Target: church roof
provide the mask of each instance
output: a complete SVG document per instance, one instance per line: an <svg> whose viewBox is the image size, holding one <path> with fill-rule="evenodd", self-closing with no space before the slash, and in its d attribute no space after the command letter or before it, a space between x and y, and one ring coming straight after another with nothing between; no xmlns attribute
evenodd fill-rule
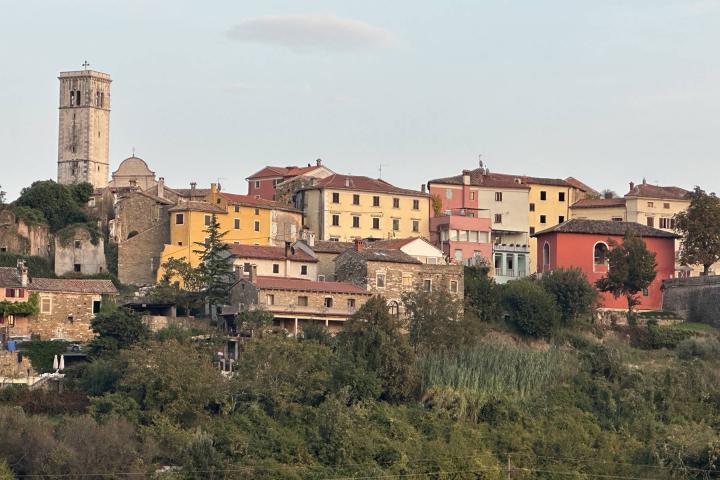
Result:
<svg viewBox="0 0 720 480"><path fill-rule="evenodd" d="M155 177L155 172L151 171L145 161L138 157L132 156L123 160L118 167L118 169L112 173L112 177L121 176L142 177L146 176Z"/></svg>

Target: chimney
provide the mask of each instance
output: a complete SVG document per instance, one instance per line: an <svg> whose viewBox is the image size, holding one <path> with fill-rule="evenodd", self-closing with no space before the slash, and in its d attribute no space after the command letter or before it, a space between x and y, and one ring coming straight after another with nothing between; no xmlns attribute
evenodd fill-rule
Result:
<svg viewBox="0 0 720 480"><path fill-rule="evenodd" d="M316 158L316 166L318 167L322 166L322 159L318 158L317 160Z"/></svg>
<svg viewBox="0 0 720 480"><path fill-rule="evenodd" d="M463 170L462 173L462 179L463 185L470 185L470 170Z"/></svg>
<svg viewBox="0 0 720 480"><path fill-rule="evenodd" d="M17 262L17 271L20 281L22 287L27 287L29 282L28 273L28 269L24 260L18 259Z"/></svg>
<svg viewBox="0 0 720 480"><path fill-rule="evenodd" d="M196 182L191 182L190 184L191 190L191 194L190 192L191 197L194 196L197 184Z"/></svg>
<svg viewBox="0 0 720 480"><path fill-rule="evenodd" d="M256 264L252 264L250 268L249 276L249 280L251 284L255 284L257 279L257 266Z"/></svg>
<svg viewBox="0 0 720 480"><path fill-rule="evenodd" d="M285 241L284 244L284 255L286 259L290 257L291 253L291 242L287 241Z"/></svg>
<svg viewBox="0 0 720 480"><path fill-rule="evenodd" d="M354 247L355 251L359 252L363 251L364 247L364 242L362 238L357 236L354 240Z"/></svg>
<svg viewBox="0 0 720 480"><path fill-rule="evenodd" d="M642 182L643 185L646 185L647 181L646 183L646 179L647 178L643 177Z"/></svg>
<svg viewBox="0 0 720 480"><path fill-rule="evenodd" d="M632 182L629 182L629 187L631 192L633 190L635 186L634 182L630 181Z"/></svg>
<svg viewBox="0 0 720 480"><path fill-rule="evenodd" d="M209 202L214 204L219 203L220 199L218 197L218 191L219 193L218 184L216 183L211 183L210 193L209 198Z"/></svg>
<svg viewBox="0 0 720 480"><path fill-rule="evenodd" d="M426 192L426 186L427 185L423 184L421 186L421 192L424 193Z"/></svg>
<svg viewBox="0 0 720 480"><path fill-rule="evenodd" d="M164 198L164 177L159 177L157 187L157 196L160 198Z"/></svg>

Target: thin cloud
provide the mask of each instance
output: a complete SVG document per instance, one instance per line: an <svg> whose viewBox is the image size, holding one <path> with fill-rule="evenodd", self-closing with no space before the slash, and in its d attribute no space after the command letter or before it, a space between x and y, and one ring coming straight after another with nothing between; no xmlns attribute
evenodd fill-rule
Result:
<svg viewBox="0 0 720 480"><path fill-rule="evenodd" d="M368 49L389 48L397 46L397 38L390 32L357 20L344 18L329 14L310 14L304 15L270 16L244 19L226 33L230 39L241 42L262 44L287 47L296 50L352 51Z"/></svg>

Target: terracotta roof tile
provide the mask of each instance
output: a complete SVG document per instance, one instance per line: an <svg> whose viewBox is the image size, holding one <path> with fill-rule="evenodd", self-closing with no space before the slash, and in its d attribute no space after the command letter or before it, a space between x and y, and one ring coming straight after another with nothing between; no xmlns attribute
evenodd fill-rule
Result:
<svg viewBox="0 0 720 480"><path fill-rule="evenodd" d="M220 192L219 191L219 196L225 199L228 203L233 204L254 206L268 208L297 212L301 211L289 205L276 201L260 198L256 198L253 196Z"/></svg>
<svg viewBox="0 0 720 480"><path fill-rule="evenodd" d="M338 282L315 281L291 278L258 276L255 282L256 286L263 289L288 290L293 290L326 293L339 293L362 294L371 295L368 291L350 283Z"/></svg>
<svg viewBox="0 0 720 480"><path fill-rule="evenodd" d="M20 280L19 276L17 272L17 268L13 267L0 267L0 288L18 288L22 286Z"/></svg>
<svg viewBox="0 0 720 480"><path fill-rule="evenodd" d="M284 178L302 175L321 167L317 165L310 165L306 167L290 166L283 167L267 166L257 172L246 178L246 180L261 178L275 177L280 176Z"/></svg>
<svg viewBox="0 0 720 480"><path fill-rule="evenodd" d="M422 264L422 262L412 256L405 253L398 249L376 248L366 248L359 252L355 252L353 253L359 255L367 261L373 261L397 263L418 264Z"/></svg>
<svg viewBox="0 0 720 480"><path fill-rule="evenodd" d="M347 250L352 249L354 246L353 242L327 241L315 241L314 246L310 247L317 253L336 253L340 254Z"/></svg>
<svg viewBox="0 0 720 480"><path fill-rule="evenodd" d="M501 188L529 189L528 185L523 183L523 176L518 176L496 173L485 173L484 169L476 169L469 172L470 176L470 184L475 186ZM463 174L431 180L428 183L440 184L463 185Z"/></svg>
<svg viewBox="0 0 720 480"><path fill-rule="evenodd" d="M236 244L230 244L230 252L235 256L241 258L256 259L279 260L285 260L285 247L263 246ZM304 262L317 262L318 260L299 248L291 247L289 259L293 261Z"/></svg>
<svg viewBox="0 0 720 480"><path fill-rule="evenodd" d="M397 250L414 241L422 237L407 237L409 238L404 238L384 240L379 240L368 242L367 248L371 248L382 249Z"/></svg>
<svg viewBox="0 0 720 480"><path fill-rule="evenodd" d="M97 279L66 279L38 278L36 277L31 279L28 289L35 291L44 291L67 292L79 293L102 294L117 294L118 292L111 280Z"/></svg>
<svg viewBox="0 0 720 480"><path fill-rule="evenodd" d="M182 202L173 207L168 210L171 212L194 211L201 211L211 213L226 213L226 210L217 205L208 202L200 201L188 201L186 202Z"/></svg>
<svg viewBox="0 0 720 480"><path fill-rule="evenodd" d="M597 199L582 199L574 203L570 208L598 208L619 207L624 207L626 203L626 198L599 198Z"/></svg>
<svg viewBox="0 0 720 480"><path fill-rule="evenodd" d="M166 186L163 188L168 189L182 197L190 197L191 195L194 197L203 197L209 195L211 192L211 190L206 188L195 188L197 189L183 188L180 189L176 188L171 188Z"/></svg>
<svg viewBox="0 0 720 480"><path fill-rule="evenodd" d="M381 179L375 179L364 176L356 176L348 175L334 174L319 180L314 184L301 189L304 190L309 190L325 188L329 189L348 190L362 192L373 192L402 195L423 196L428 196L428 193L397 187Z"/></svg>
<svg viewBox="0 0 720 480"><path fill-rule="evenodd" d="M594 194L598 194L598 192L591 187L577 179L571 176L566 178L565 181L576 188L587 193Z"/></svg>
<svg viewBox="0 0 720 480"><path fill-rule="evenodd" d="M686 196L689 192L683 188L672 186L663 186L653 185L645 183L636 185L624 196L629 197L642 197L666 199L672 199L681 200L686 198Z"/></svg>
<svg viewBox="0 0 720 480"><path fill-rule="evenodd" d="M629 230L638 235L644 237L652 237L667 238L674 239L680 237L676 234L647 226L633 222L623 222L604 220L572 219L532 235L534 237L538 237L550 233L574 233L604 235L623 236Z"/></svg>

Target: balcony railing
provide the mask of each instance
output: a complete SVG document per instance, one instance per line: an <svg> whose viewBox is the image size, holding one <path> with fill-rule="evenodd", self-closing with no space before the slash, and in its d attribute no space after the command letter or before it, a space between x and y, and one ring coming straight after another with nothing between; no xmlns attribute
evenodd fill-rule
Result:
<svg viewBox="0 0 720 480"><path fill-rule="evenodd" d="M465 217L490 219L490 209L459 208L455 208L453 209L445 209L435 216L437 217L458 216Z"/></svg>
<svg viewBox="0 0 720 480"><path fill-rule="evenodd" d="M355 313L358 309L357 307L341 306L334 306L330 307L322 306L308 306L293 304L276 304L278 303L270 305L264 304L253 307L255 308L259 308L271 313L283 313L294 314L302 316L310 316L314 315L346 317Z"/></svg>

